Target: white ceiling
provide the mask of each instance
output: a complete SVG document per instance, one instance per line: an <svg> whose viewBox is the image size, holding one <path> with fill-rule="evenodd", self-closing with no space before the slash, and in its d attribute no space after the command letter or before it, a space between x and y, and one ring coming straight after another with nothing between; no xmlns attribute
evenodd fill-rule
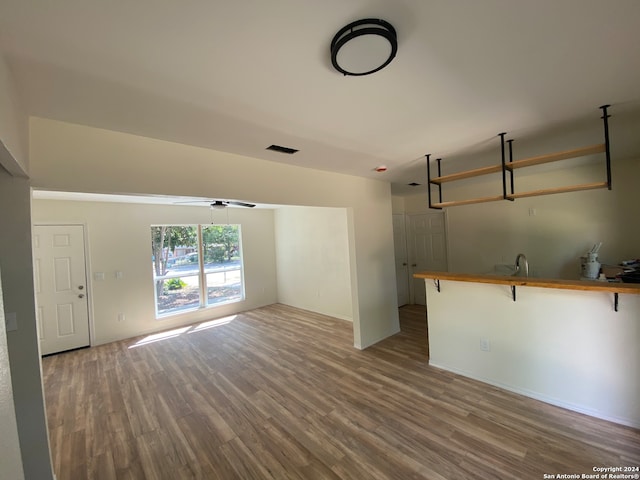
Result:
<svg viewBox="0 0 640 480"><path fill-rule="evenodd" d="M134 195L112 194L55 191L45 190L33 190L32 197L37 200L52 200L71 201L140 204L166 205L205 208L211 208L211 203L218 199L204 199L197 197L183 197L155 195ZM282 208L284 205L264 204L254 204L256 209L273 209ZM235 209L236 208L251 208L233 205L229 205L223 208Z"/></svg>
<svg viewBox="0 0 640 480"><path fill-rule="evenodd" d="M529 131L598 114L601 103L640 107L640 0L244 0L240 1L196 0L185 2L162 0L1 0L0 5L0 47L13 73L28 114L221 150L264 159L391 181L395 193L413 192L405 183L425 181L424 154L449 155L489 141L502 131ZM388 20L398 32L398 56L382 71L367 77L343 77L330 66L329 45L334 34L350 21L370 17ZM289 156L264 150L272 143L298 148L300 152ZM381 163L390 167L383 175L372 170Z"/></svg>

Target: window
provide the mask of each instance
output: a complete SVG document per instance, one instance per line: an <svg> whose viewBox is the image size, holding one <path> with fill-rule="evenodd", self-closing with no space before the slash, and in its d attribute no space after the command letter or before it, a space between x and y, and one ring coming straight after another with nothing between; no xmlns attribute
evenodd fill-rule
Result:
<svg viewBox="0 0 640 480"><path fill-rule="evenodd" d="M241 234L239 225L197 225L195 226L151 226L152 248L152 258L154 277L156 313L160 316L237 301L244 300L244 289L241 250Z"/></svg>

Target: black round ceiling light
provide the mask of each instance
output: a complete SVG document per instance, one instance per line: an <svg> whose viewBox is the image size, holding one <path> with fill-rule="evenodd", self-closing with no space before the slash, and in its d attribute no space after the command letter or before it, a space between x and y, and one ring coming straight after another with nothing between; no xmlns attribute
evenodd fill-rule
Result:
<svg viewBox="0 0 640 480"><path fill-rule="evenodd" d="M335 69L345 75L358 76L368 75L377 72L389 64L397 54L397 36L394 27L389 23L380 19L364 19L353 22L339 30L331 42L331 60Z"/></svg>

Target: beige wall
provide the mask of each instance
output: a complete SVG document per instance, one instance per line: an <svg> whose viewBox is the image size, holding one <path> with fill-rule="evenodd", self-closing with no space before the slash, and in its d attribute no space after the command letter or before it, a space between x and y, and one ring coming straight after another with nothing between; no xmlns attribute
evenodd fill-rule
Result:
<svg viewBox="0 0 640 480"><path fill-rule="evenodd" d="M5 170L0 168L0 247L0 267L2 274L5 313L15 313L18 327L16 331L7 332L7 338L14 401L25 479L51 479L52 475L41 378L40 359L37 337L35 314L31 243L30 200L31 194L27 178L10 177ZM3 473L4 465L0 463L0 477L5 478Z"/></svg>
<svg viewBox="0 0 640 480"><path fill-rule="evenodd" d="M0 478L22 478L23 470L26 478L51 479L52 474L45 417L33 299L33 276L31 271L29 199L30 195L29 185L26 179L11 177L11 175L24 176L28 165L27 152L27 122L17 98L14 81L4 59L0 54L0 206L0 270L9 283L4 288L4 312L16 314L19 330L7 333L6 342L9 364L5 355L0 358L0 367L4 373L11 372L11 389L2 389L3 399L14 414L18 430L19 446L15 442L10 421L4 414L10 411L3 409L1 430L3 455L18 455L22 458L0 462Z"/></svg>
<svg viewBox="0 0 640 480"><path fill-rule="evenodd" d="M212 219L210 207L205 207L46 200L32 200L32 220L34 224L48 224L72 223L85 225L89 249L89 295L92 308L94 344L99 344L231 314L276 302L276 269L272 210L229 208L228 222L241 225L246 299L243 301L156 319L154 303L154 285L151 265L150 226L166 224L202 224L227 222L227 211L214 211ZM95 272L105 273L105 281L97 281L92 277ZM116 279L115 271L123 272L123 279ZM118 322L119 313L124 313L125 321Z"/></svg>
<svg viewBox="0 0 640 480"><path fill-rule="evenodd" d="M278 302L352 321L353 309L351 291L347 214L346 209L311 207L287 207L276 210L275 214L278 285Z"/></svg>
<svg viewBox="0 0 640 480"><path fill-rule="evenodd" d="M617 263L622 259L637 258L640 254L640 225L637 220L640 209L637 193L637 180L640 176L640 161L636 160L613 161L613 190L607 189L525 198L510 202L504 201L447 208L450 270L455 272L488 273L498 264L513 264L517 254L521 252L527 255L533 275L540 277L578 279L580 272L580 258L595 242L603 241L600 256L602 262ZM516 177L516 190L520 191L557 185L566 185L604 180L604 162ZM444 200L472 198L478 196L499 194L501 189L501 176L497 175L467 185L443 184ZM427 195L423 194L404 198L406 212L427 211Z"/></svg>
<svg viewBox="0 0 640 480"><path fill-rule="evenodd" d="M384 182L281 164L121 133L32 117L30 125L30 173L34 187L58 190L110 193L136 193L196 196L245 200L261 203L346 208L349 240L349 265L352 296L355 347L364 348L399 331L393 252L390 185Z"/></svg>
<svg viewBox="0 0 640 480"><path fill-rule="evenodd" d="M24 476L17 427L13 395L13 389L11 383L11 371L9 361L7 341L6 337L5 318L2 289L2 275L0 270L0 430L2 434L0 438L0 477L9 480L22 480Z"/></svg>
<svg viewBox="0 0 640 480"><path fill-rule="evenodd" d="M431 281L425 281L429 314L429 364L448 370L562 407L638 428L640 424L640 376L640 352L637 347L640 330L638 315L640 311L640 295L620 294L619 312L613 310L613 293L564 290L532 287L517 287L517 301L513 303L508 286L442 280L440 293ZM488 341L489 351L480 350L481 339Z"/></svg>
<svg viewBox="0 0 640 480"><path fill-rule="evenodd" d="M395 214L401 214L405 213L405 201L404 197L393 196L392 199L392 213Z"/></svg>
<svg viewBox="0 0 640 480"><path fill-rule="evenodd" d="M28 166L28 150L27 146L28 128L27 118L22 109L17 97L14 80L2 55L0 53L0 165L14 175L25 176Z"/></svg>

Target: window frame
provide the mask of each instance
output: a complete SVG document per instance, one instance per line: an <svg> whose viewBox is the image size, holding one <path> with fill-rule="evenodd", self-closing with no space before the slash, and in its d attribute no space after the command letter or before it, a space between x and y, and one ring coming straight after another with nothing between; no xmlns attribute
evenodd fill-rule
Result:
<svg viewBox="0 0 640 480"><path fill-rule="evenodd" d="M244 301L246 297L245 292L244 257L243 253L242 228L241 224L215 224L154 224L150 225L153 246L153 229L160 227L194 227L196 231L196 252L198 256L198 268L196 273L186 274L182 272L168 273L158 277L155 270L152 266L154 290L154 303L156 319L163 319L177 315L221 306ZM204 228L218 226L225 227L232 226L237 229L238 237L238 250L239 262L237 266L221 268L214 273L222 273L239 271L240 289L239 298L232 298L210 304L207 280L207 276L212 273L206 271L203 232ZM198 306L159 312L158 295L155 285L159 280L164 281L184 277L198 277L198 293L199 299Z"/></svg>

